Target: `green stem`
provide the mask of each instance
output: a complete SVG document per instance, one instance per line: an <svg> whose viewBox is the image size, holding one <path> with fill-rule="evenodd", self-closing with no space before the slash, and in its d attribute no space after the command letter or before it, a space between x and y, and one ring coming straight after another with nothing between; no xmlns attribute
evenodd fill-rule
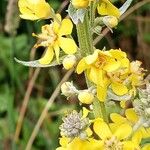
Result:
<svg viewBox="0 0 150 150"><path fill-rule="evenodd" d="M90 23L91 29L93 27L95 18L95 13L96 5L96 1L92 1L90 7Z"/></svg>
<svg viewBox="0 0 150 150"><path fill-rule="evenodd" d="M81 23L77 24L77 31L79 44L80 50L80 52L82 56L83 57L87 56L93 53L94 52L94 48L93 41L92 33L91 29L94 23L95 16L96 2L91 2L90 10L88 15L88 11L86 12L85 17L83 23ZM104 121L108 122L106 111L104 103L100 102L96 97L93 104L94 106L93 112L95 117L95 118L100 117L104 119ZM85 72L86 83L87 83L88 88L92 86L93 85L89 80L87 76L87 73Z"/></svg>
<svg viewBox="0 0 150 150"><path fill-rule="evenodd" d="M77 30L78 38L80 49L81 54L83 57L93 53L94 49L93 51L93 43L92 34L90 30L90 26L89 21L88 10L85 15L85 19L84 19L83 23L79 23L77 26Z"/></svg>
<svg viewBox="0 0 150 150"><path fill-rule="evenodd" d="M99 101L100 105L102 116L104 120L104 121L108 123L109 122L108 119L106 110L104 102L100 102Z"/></svg>
<svg viewBox="0 0 150 150"><path fill-rule="evenodd" d="M103 118L102 111L101 110L101 106L99 100L96 98L95 97L93 104L93 109L94 117L96 118L100 117Z"/></svg>

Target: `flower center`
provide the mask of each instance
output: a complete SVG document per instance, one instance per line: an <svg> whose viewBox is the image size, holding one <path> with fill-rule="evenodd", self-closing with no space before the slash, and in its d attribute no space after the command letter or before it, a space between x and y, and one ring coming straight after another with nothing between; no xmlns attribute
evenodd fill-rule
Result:
<svg viewBox="0 0 150 150"><path fill-rule="evenodd" d="M109 138L107 138L104 142L105 150L123 150L123 146L121 142L114 136L113 136Z"/></svg>
<svg viewBox="0 0 150 150"><path fill-rule="evenodd" d="M103 67L106 63L106 58L103 56L99 56L97 60L94 65L95 67L99 69Z"/></svg>
<svg viewBox="0 0 150 150"><path fill-rule="evenodd" d="M40 43L35 45L35 47L42 46L46 47L55 44L53 43L57 40L57 36L53 29L53 26L49 25L46 25L42 27L42 33L37 35L33 33L33 37L34 36L38 37L41 41Z"/></svg>

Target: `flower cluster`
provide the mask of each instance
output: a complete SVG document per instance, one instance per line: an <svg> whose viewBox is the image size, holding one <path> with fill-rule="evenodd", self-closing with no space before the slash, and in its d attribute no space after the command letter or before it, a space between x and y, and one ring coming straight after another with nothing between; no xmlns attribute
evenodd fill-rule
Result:
<svg viewBox="0 0 150 150"><path fill-rule="evenodd" d="M18 5L21 13L20 17L24 19L34 20L43 19L51 19L51 23L41 26L41 33L37 34L33 33L32 35L38 38L38 42L33 46L36 48L41 46L45 48L45 53L41 58L35 61L29 62L30 66L43 67L53 66L62 64L64 69L68 70L73 69L75 73L79 74L84 73L86 80L87 88L81 90L74 86L73 82L68 81L63 83L60 88L63 95L69 100L72 96L77 97L81 109L79 113L74 110L66 115L63 119L63 122L60 126L60 146L56 150L150 150L150 142L144 144L143 139L150 138L150 83L144 80L146 70L142 69L142 62L129 60L126 53L120 49L114 49L106 50L106 47L102 50L97 49L93 44L93 34L98 33L100 36L103 27L109 28L112 32L113 28L117 26L121 15L127 10L131 2L130 0L126 1L121 8L117 8L110 0L71 0L68 9L69 18L62 19L61 14L56 14L49 4L44 0L19 0ZM78 42L75 42L72 36L73 25L72 21L75 23L77 31ZM114 101L115 111L111 111L111 106L108 104L110 99ZM113 95L115 95L118 101L124 102L124 107L121 107L114 99ZM125 105L127 101L130 105ZM144 85L147 88L143 89Z"/></svg>
<svg viewBox="0 0 150 150"><path fill-rule="evenodd" d="M107 93L108 87L112 89L114 93L121 96L126 94L129 92L130 94L133 90L135 93L135 87L141 85L143 80L143 74L144 76L143 70L144 69L140 68L141 63L139 61L133 62L130 63L127 57L126 58L126 53L121 51L120 49L118 50L112 49L108 51L95 50L94 54L88 56L81 59L77 66L77 73L79 74L83 72L84 71L86 71L87 76L91 82L92 81L97 87L97 95L100 101L105 101Z"/></svg>
<svg viewBox="0 0 150 150"><path fill-rule="evenodd" d="M102 118L98 118L94 120L91 120L91 126L93 126L93 132L92 130L90 134L86 134L88 135L87 139L82 139L78 136L77 135L74 139L70 140L70 138L63 136L60 140L61 147L57 148L57 150L72 150L76 149L81 150L140 150L140 149L144 150L148 150L148 149L150 145L146 145L141 148L140 146L140 142L141 142L143 137L147 137L144 135L148 135L146 130L141 130L141 129L136 132L133 133L133 131L132 127L124 117L124 120L121 122L116 123L118 122L107 124L109 123L104 122ZM94 135L98 135L96 139Z"/></svg>

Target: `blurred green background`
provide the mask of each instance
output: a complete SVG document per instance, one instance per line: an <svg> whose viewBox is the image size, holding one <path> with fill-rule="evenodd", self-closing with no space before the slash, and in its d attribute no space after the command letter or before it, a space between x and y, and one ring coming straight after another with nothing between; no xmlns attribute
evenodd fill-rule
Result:
<svg viewBox="0 0 150 150"><path fill-rule="evenodd" d="M38 70L26 67L19 64L14 61L14 57L23 60L31 60L39 58L42 54L44 49L40 48L36 50L32 48L36 41L36 39L30 34L35 33L39 33L42 25L46 23L50 23L50 21L29 21L19 19L19 14L17 6L17 0L1 0L0 3L0 69L1 67L0 76L0 150L10 150L14 149L23 150L40 115L48 99L63 76L65 71L61 66L50 68L45 68ZM128 56L132 61L138 59L143 62L143 66L150 71L150 3L139 8L122 21L114 31L114 35L110 32L97 44L97 48L103 48L105 45L107 49L120 47L123 51L127 52ZM72 108L77 107L77 102L75 98L68 101L62 96L60 95L52 106L42 126L40 131L33 144L32 150L54 150L58 146L59 130L59 126L61 123L61 119L65 111ZM14 147L13 140L17 121L24 97L27 90L30 86L30 82L33 77L35 70L37 77L32 89L31 95L29 98L29 102L20 135L17 143ZM68 1L63 0L50 0L49 2L56 11L61 12L64 17L68 14L66 12ZM71 78L80 89L86 88L83 75L78 76L75 74ZM115 0L115 4L119 6L123 5L124 1ZM131 7L140 2L140 0L134 0ZM73 36L76 38L76 31L74 30Z"/></svg>

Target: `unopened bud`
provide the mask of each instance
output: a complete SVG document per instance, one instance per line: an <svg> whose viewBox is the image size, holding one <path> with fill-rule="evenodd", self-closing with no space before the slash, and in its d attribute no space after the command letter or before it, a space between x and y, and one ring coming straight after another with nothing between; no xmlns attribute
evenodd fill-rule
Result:
<svg viewBox="0 0 150 150"><path fill-rule="evenodd" d="M84 139L86 139L87 136L86 135L88 134L84 133L87 128L89 124L89 119L87 118L82 118L82 115L81 114L76 112L77 111L73 111L73 112L69 114L64 118L63 117L63 122L61 126L60 125L61 135L69 138L81 137L79 138Z"/></svg>
<svg viewBox="0 0 150 150"><path fill-rule="evenodd" d="M78 93L78 90L74 87L72 82L66 82L62 84L61 89L62 94L66 96L67 97L69 97Z"/></svg>
<svg viewBox="0 0 150 150"><path fill-rule="evenodd" d="M89 0L72 0L72 4L76 9L87 8L89 4Z"/></svg>
<svg viewBox="0 0 150 150"><path fill-rule="evenodd" d="M94 98L94 97L93 93L92 93L87 90L82 90L84 91L80 91L78 97L79 101L84 104L91 104L93 102Z"/></svg>
<svg viewBox="0 0 150 150"><path fill-rule="evenodd" d="M116 27L118 24L118 19L116 17L112 16L106 16L104 17L103 18L103 23L110 29Z"/></svg>
<svg viewBox="0 0 150 150"><path fill-rule="evenodd" d="M73 68L76 63L77 60L75 56L73 55L69 55L65 57L63 61L63 67L67 70L71 69L72 68Z"/></svg>

